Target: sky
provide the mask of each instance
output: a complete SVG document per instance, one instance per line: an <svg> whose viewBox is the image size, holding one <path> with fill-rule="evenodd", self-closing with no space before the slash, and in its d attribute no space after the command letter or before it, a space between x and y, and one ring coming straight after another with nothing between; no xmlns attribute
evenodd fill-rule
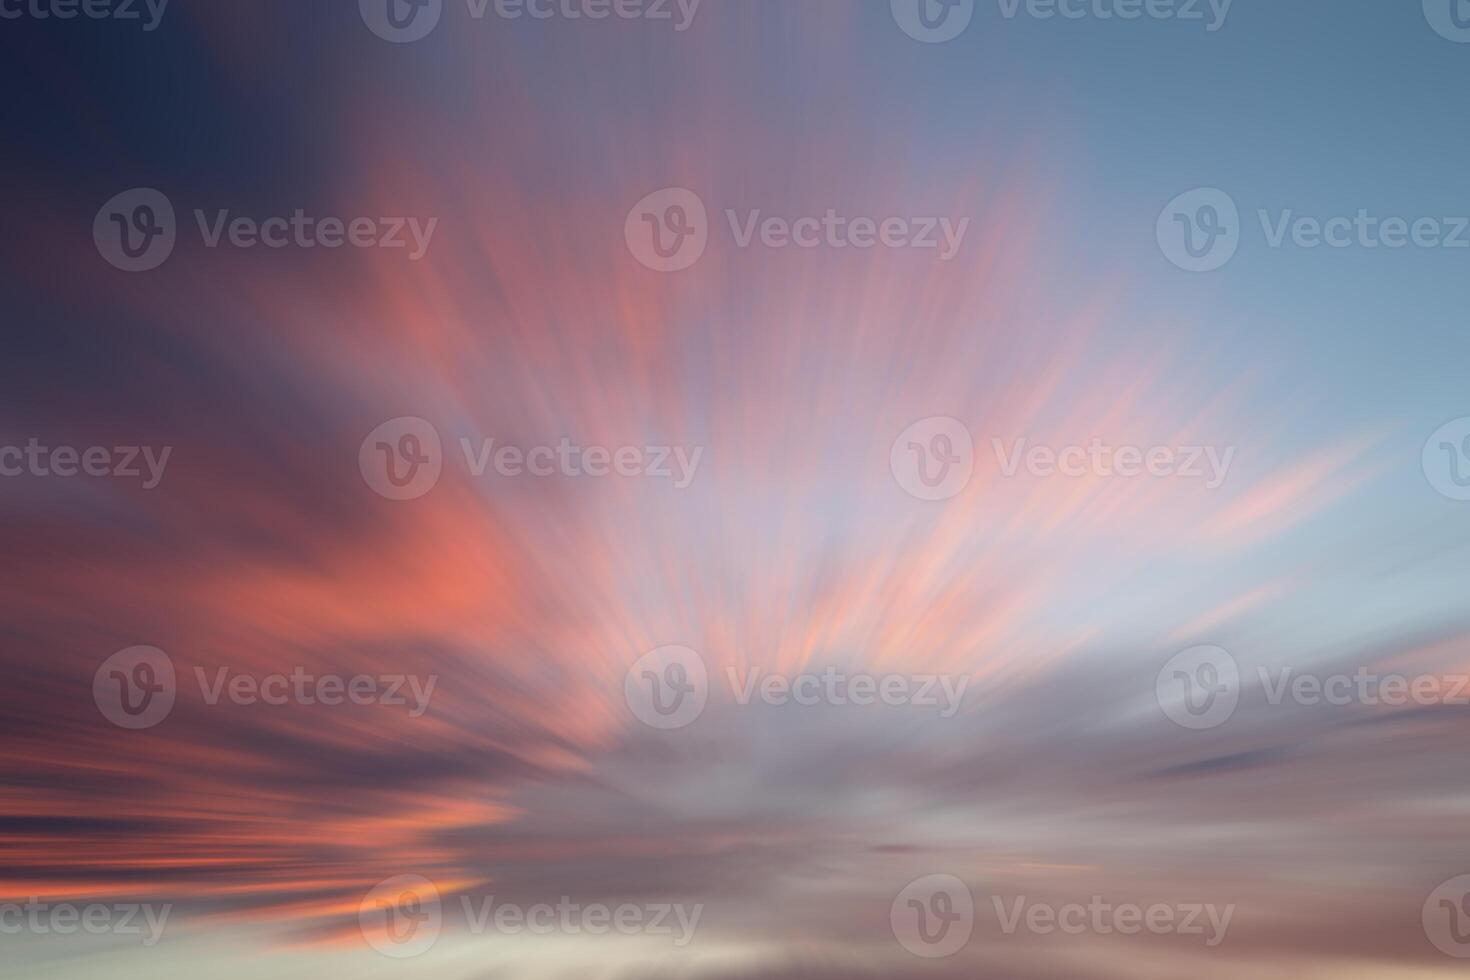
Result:
<svg viewBox="0 0 1470 980"><path fill-rule="evenodd" d="M1461 750L1470 720L1470 431L1467 129L1454 101L1470 75L1470 12L1434 0L1394 4L939 0L428 2L114 5L62 20L48 0L0 0L3 76L0 464L0 962L13 978L182 977L686 978L1451 977L1470 954L1470 766Z"/></svg>

